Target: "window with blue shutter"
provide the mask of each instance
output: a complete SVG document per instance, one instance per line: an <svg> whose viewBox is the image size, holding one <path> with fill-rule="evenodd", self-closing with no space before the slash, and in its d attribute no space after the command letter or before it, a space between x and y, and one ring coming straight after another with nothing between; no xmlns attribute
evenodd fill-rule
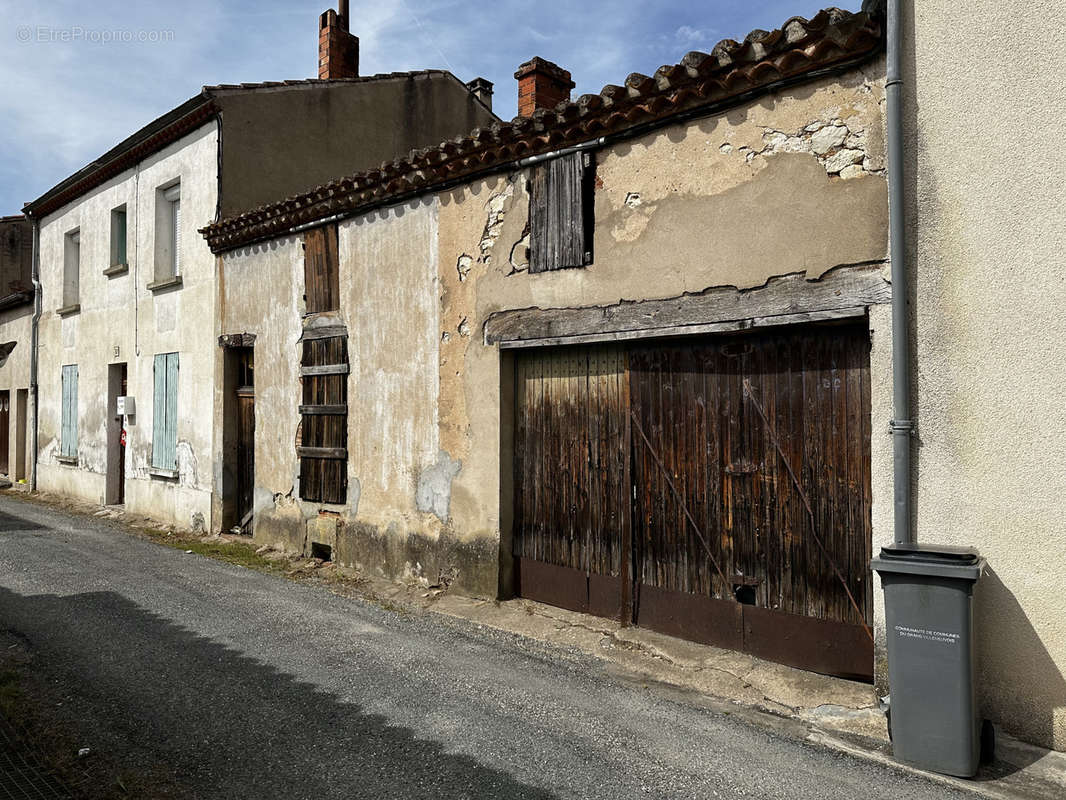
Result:
<svg viewBox="0 0 1066 800"><path fill-rule="evenodd" d="M154 362L154 394L152 466L157 469L176 470L177 418L177 400L179 365L178 353L156 354Z"/></svg>
<svg viewBox="0 0 1066 800"><path fill-rule="evenodd" d="M61 421L60 454L64 457L73 458L77 457L77 427L78 369L77 365L64 365L62 369L62 398Z"/></svg>

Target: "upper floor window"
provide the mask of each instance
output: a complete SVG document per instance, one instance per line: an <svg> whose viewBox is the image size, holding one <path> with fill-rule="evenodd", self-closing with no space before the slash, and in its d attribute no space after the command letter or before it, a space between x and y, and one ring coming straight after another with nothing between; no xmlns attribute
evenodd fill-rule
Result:
<svg viewBox="0 0 1066 800"><path fill-rule="evenodd" d="M62 300L62 310L73 310L79 303L80 257L81 234L78 228L64 235L64 250Z"/></svg>
<svg viewBox="0 0 1066 800"><path fill-rule="evenodd" d="M127 255L127 215L126 204L112 210L111 215L110 242L110 267L122 266L128 264Z"/></svg>
<svg viewBox="0 0 1066 800"><path fill-rule="evenodd" d="M180 276L182 264L181 184L178 182L157 190L156 207L155 251L155 264L154 277L156 283L165 282Z"/></svg>
<svg viewBox="0 0 1066 800"><path fill-rule="evenodd" d="M534 273L588 265L592 260L593 224L593 201L595 169L591 154L578 152L550 160L533 168L530 183L530 257L529 272Z"/></svg>

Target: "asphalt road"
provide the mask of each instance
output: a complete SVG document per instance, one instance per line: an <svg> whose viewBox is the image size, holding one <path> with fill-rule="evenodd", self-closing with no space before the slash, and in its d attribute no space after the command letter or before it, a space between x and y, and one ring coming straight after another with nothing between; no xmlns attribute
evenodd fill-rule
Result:
<svg viewBox="0 0 1066 800"><path fill-rule="evenodd" d="M133 538L98 520L72 516L0 496L0 626L27 644L52 680L69 686L98 728L100 749L133 742L145 761L164 761L197 797L256 798L626 798L949 798L957 795L945 787L769 732L732 716L709 711L663 690L631 684L607 675L601 663L458 621L420 613L403 614Z"/></svg>

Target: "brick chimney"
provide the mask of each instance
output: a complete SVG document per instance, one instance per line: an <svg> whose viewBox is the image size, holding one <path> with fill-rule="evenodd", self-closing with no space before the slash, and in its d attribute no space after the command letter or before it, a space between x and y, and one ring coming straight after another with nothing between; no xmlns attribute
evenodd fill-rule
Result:
<svg viewBox="0 0 1066 800"><path fill-rule="evenodd" d="M534 58L521 65L515 73L515 77L518 81L518 112L520 116L530 117L537 108L552 108L562 101L569 101L571 91L575 86L570 73L557 65L538 57Z"/></svg>
<svg viewBox="0 0 1066 800"><path fill-rule="evenodd" d="M353 78L358 77L359 55L359 38L349 33L349 0L339 0L339 12L330 9L321 14L319 24L319 79Z"/></svg>

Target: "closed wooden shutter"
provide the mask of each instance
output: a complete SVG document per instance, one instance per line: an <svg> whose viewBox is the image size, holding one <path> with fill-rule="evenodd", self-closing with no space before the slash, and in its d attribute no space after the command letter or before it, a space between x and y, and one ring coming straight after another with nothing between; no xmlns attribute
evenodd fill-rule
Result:
<svg viewBox="0 0 1066 800"><path fill-rule="evenodd" d="M174 267L174 275L179 275L181 270L181 204L180 199L173 201L173 229L174 237L173 241Z"/></svg>
<svg viewBox="0 0 1066 800"><path fill-rule="evenodd" d="M60 449L61 455L68 457L77 457L77 433L78 369L77 365L67 365L62 367L62 402L61 417L62 421Z"/></svg>
<svg viewBox="0 0 1066 800"><path fill-rule="evenodd" d="M339 251L337 226L334 224L312 229L306 232L304 245L305 253L304 266L306 311L310 313L339 310Z"/></svg>
<svg viewBox="0 0 1066 800"><path fill-rule="evenodd" d="M349 371L346 336L332 336L325 338L310 338L314 332L308 332L303 343L302 374L303 390L300 411L302 415L302 436L297 452L300 459L300 495L304 500L338 504L346 503L347 473L347 380Z"/></svg>
<svg viewBox="0 0 1066 800"><path fill-rule="evenodd" d="M156 354L154 362L153 448L152 453L152 464L154 468L172 470L176 469L177 417L177 399L179 364L178 353Z"/></svg>
<svg viewBox="0 0 1066 800"><path fill-rule="evenodd" d="M591 155L582 153L573 153L534 167L531 177L530 224L530 272L537 273L558 269L583 266L591 262L592 228L592 196L594 173Z"/></svg>

